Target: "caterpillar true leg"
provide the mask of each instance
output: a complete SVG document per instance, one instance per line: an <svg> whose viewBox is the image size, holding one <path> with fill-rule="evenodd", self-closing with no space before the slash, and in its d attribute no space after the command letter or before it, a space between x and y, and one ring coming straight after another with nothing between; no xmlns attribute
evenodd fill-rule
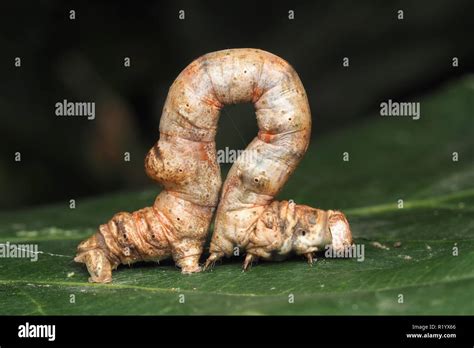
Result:
<svg viewBox="0 0 474 348"><path fill-rule="evenodd" d="M245 271L249 269L250 266L251 268L252 263L258 260L258 257L250 253L247 253L247 254L244 261L242 269Z"/></svg>
<svg viewBox="0 0 474 348"><path fill-rule="evenodd" d="M217 260L221 259L224 255L224 253L214 252L215 253L211 253L211 254L207 259L204 266L204 269L212 269L214 266Z"/></svg>
<svg viewBox="0 0 474 348"><path fill-rule="evenodd" d="M308 264L312 267L314 262L315 262L315 259L313 259L313 253L311 252L309 252L304 254L307 260Z"/></svg>

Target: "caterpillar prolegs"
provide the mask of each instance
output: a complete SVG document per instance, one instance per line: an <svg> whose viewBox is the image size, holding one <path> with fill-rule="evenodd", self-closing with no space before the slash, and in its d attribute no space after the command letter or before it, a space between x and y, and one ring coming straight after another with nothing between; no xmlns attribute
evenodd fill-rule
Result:
<svg viewBox="0 0 474 348"><path fill-rule="evenodd" d="M231 256L234 246L246 250L245 269L255 258L280 259L291 252L311 257L312 253L328 245L338 248L352 243L350 228L343 214L339 212L320 210L288 202L274 202L274 198L297 166L308 147L311 129L311 116L305 90L297 74L286 61L270 53L256 49L231 49L209 53L195 60L182 71L170 88L160 121L160 138L144 160L147 175L162 184L164 189L158 196L153 206L131 213L117 213L108 224L100 226L96 234L80 244L75 260L86 264L93 282L106 282L112 279L111 273L119 264L150 260L160 260L171 256L184 273L200 272L199 260L215 208L222 183L216 154L215 137L220 111L224 105L251 102L255 105L259 133L232 167L223 186L210 249L211 254L206 263L207 268L223 256Z"/></svg>
<svg viewBox="0 0 474 348"><path fill-rule="evenodd" d="M110 282L112 278L112 271L121 264L129 264L139 261L157 261L172 257L184 273L200 272L199 260L212 216L212 208L198 206L169 194L160 194L152 207L147 207L131 213L122 212L115 214L109 222L100 226L97 232L78 246L77 255L74 261L85 263L90 274L89 282Z"/></svg>

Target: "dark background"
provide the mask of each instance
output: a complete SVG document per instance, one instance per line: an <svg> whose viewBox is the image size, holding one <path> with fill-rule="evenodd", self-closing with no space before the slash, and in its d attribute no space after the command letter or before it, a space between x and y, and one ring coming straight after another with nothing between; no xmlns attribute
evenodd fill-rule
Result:
<svg viewBox="0 0 474 348"><path fill-rule="evenodd" d="M1 112L0 145L0 209L10 209L102 194L110 191L142 189L152 184L143 171L143 159L149 148L157 141L159 118L169 86L183 68L200 55L225 48L248 47L262 48L280 56L293 65L305 85L313 114L313 136L351 126L378 111L380 102L388 99L410 101L434 90L445 82L474 70L473 21L474 1L432 1L237 1L71 2L57 1L3 2L0 6L0 108ZM219 148L243 149L256 133L256 125L251 105L226 106L221 117L217 142ZM55 117L55 102L63 101L96 101L96 119ZM22 68L14 68L14 57L22 57ZM342 57L350 57L350 68L342 67ZM124 162L122 154L127 151L131 153L131 162ZM131 68L123 67L124 57L131 57ZM459 57L459 68L452 67L452 57ZM22 162L14 162L14 154L21 151ZM288 10L295 10L295 20L288 20ZM69 20L70 9L76 10L76 20ZM404 10L404 20L397 20L398 9ZM185 9L185 20L178 20L178 12Z"/></svg>

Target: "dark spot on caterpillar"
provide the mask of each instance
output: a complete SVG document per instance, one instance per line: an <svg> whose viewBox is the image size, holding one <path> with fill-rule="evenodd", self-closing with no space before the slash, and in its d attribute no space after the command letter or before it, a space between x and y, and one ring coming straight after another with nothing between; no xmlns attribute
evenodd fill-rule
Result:
<svg viewBox="0 0 474 348"><path fill-rule="evenodd" d="M254 178L254 180L257 184L259 181L259 179L258 178Z"/></svg>
<svg viewBox="0 0 474 348"><path fill-rule="evenodd" d="M304 230L302 230L301 233L302 236L305 236L306 235L306 231Z"/></svg>
<svg viewBox="0 0 474 348"><path fill-rule="evenodd" d="M244 74L248 73L247 72L247 70L244 70Z"/></svg>
<svg viewBox="0 0 474 348"><path fill-rule="evenodd" d="M184 171L181 169L179 169L179 172L182 173Z"/></svg>
<svg viewBox="0 0 474 348"><path fill-rule="evenodd" d="M124 233L123 235L124 239L127 239L127 234Z"/></svg>
<svg viewBox="0 0 474 348"><path fill-rule="evenodd" d="M110 251L105 241L104 235L99 231L96 235L100 250L102 250L104 253L107 259L113 263L120 263L120 261L118 257L112 253Z"/></svg>
<svg viewBox="0 0 474 348"><path fill-rule="evenodd" d="M274 228L273 227L273 220L271 215L270 214L266 214L268 215L264 217L267 218L264 221L266 227L270 229Z"/></svg>
<svg viewBox="0 0 474 348"><path fill-rule="evenodd" d="M158 146L154 146L153 149L154 154L157 159L161 158L161 155L160 150Z"/></svg>
<svg viewBox="0 0 474 348"><path fill-rule="evenodd" d="M285 219L281 219L283 220L280 220L280 225L279 223L280 228L282 231L286 231L287 223Z"/></svg>
<svg viewBox="0 0 474 348"><path fill-rule="evenodd" d="M153 234L151 235L152 239L155 239L155 235Z"/></svg>
<svg viewBox="0 0 474 348"><path fill-rule="evenodd" d="M105 251L108 251L108 249L105 242L105 239L100 229L96 235L96 239L99 245L99 248Z"/></svg>
<svg viewBox="0 0 474 348"><path fill-rule="evenodd" d="M293 118L288 118L289 121L293 120L291 119Z"/></svg>
<svg viewBox="0 0 474 348"><path fill-rule="evenodd" d="M116 226L118 231L120 232L118 233L122 233L122 234L126 239L126 232L124 224L122 221L117 221L113 220Z"/></svg>
<svg viewBox="0 0 474 348"><path fill-rule="evenodd" d="M181 218L177 217L177 221L180 221L180 219Z"/></svg>

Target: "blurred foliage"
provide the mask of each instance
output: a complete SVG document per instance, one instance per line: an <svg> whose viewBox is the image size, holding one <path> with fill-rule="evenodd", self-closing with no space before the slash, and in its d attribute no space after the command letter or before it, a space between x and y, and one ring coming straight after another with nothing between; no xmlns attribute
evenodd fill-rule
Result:
<svg viewBox="0 0 474 348"><path fill-rule="evenodd" d="M474 146L472 113L474 109L474 76L445 87L431 96L422 99L421 118L416 121L406 117L384 118L372 115L348 129L342 129L314 140L301 164L279 197L327 209L341 209L347 214L356 243L365 245L365 260L320 258L312 268L299 256L283 262L261 262L246 273L241 272L242 257L226 259L212 271L185 276L168 260L158 265L151 263L122 266L113 273L114 281L110 284L89 284L85 267L72 261L78 242L93 233L97 225L107 220L117 211L137 209L152 204L157 190L110 195L99 198L78 201L76 210L72 210L65 204L0 214L0 242L38 243L41 252L37 262L21 259L4 259L0 264L0 314L333 314L473 314L474 270L474 185ZM350 161L342 162L343 151L349 151ZM452 162L452 152L459 152L459 162ZM76 294L76 304L69 303L70 294ZM179 304L179 294L185 294L185 304ZM398 208L398 199L404 199L404 209ZM290 294L294 295L294 304L287 302ZM455 247L459 255L452 256ZM403 294L403 304L397 302Z"/></svg>
<svg viewBox="0 0 474 348"><path fill-rule="evenodd" d="M0 5L0 35L2 84L0 88L0 108L2 112L0 172L1 185L0 208L11 209L124 189L138 189L150 184L143 172L142 162L146 152L158 138L159 117L169 86L181 70L196 57L211 51L236 47L258 47L272 52L288 60L298 72L307 90L314 118L314 134L320 135L343 127L351 129L386 99L418 100L420 95L449 79L472 70L474 62L474 48L472 44L472 17L474 3L468 0L400 1L325 1L241 1L233 3L217 1L157 1L144 3L92 1L69 2L51 1L26 1L4 2ZM250 107L228 107L221 118L217 144L241 150L256 133L254 117ZM54 104L64 99L71 101L96 101L97 113L96 120L59 118L54 115ZM22 57L22 68L14 68L14 57ZM342 57L350 57L350 68L342 68ZM22 152L22 161L18 163L12 160L16 151ZM123 67L123 57L131 57L131 68ZM404 21L397 20L397 9L404 9ZM131 162L123 162L123 152L131 152ZM453 68L451 63L454 56L459 58L459 67ZM178 20L179 9L185 9L185 20ZM76 20L69 20L70 9L76 10ZM295 20L288 20L289 9L295 10ZM373 157L381 156L377 148L372 148Z"/></svg>

